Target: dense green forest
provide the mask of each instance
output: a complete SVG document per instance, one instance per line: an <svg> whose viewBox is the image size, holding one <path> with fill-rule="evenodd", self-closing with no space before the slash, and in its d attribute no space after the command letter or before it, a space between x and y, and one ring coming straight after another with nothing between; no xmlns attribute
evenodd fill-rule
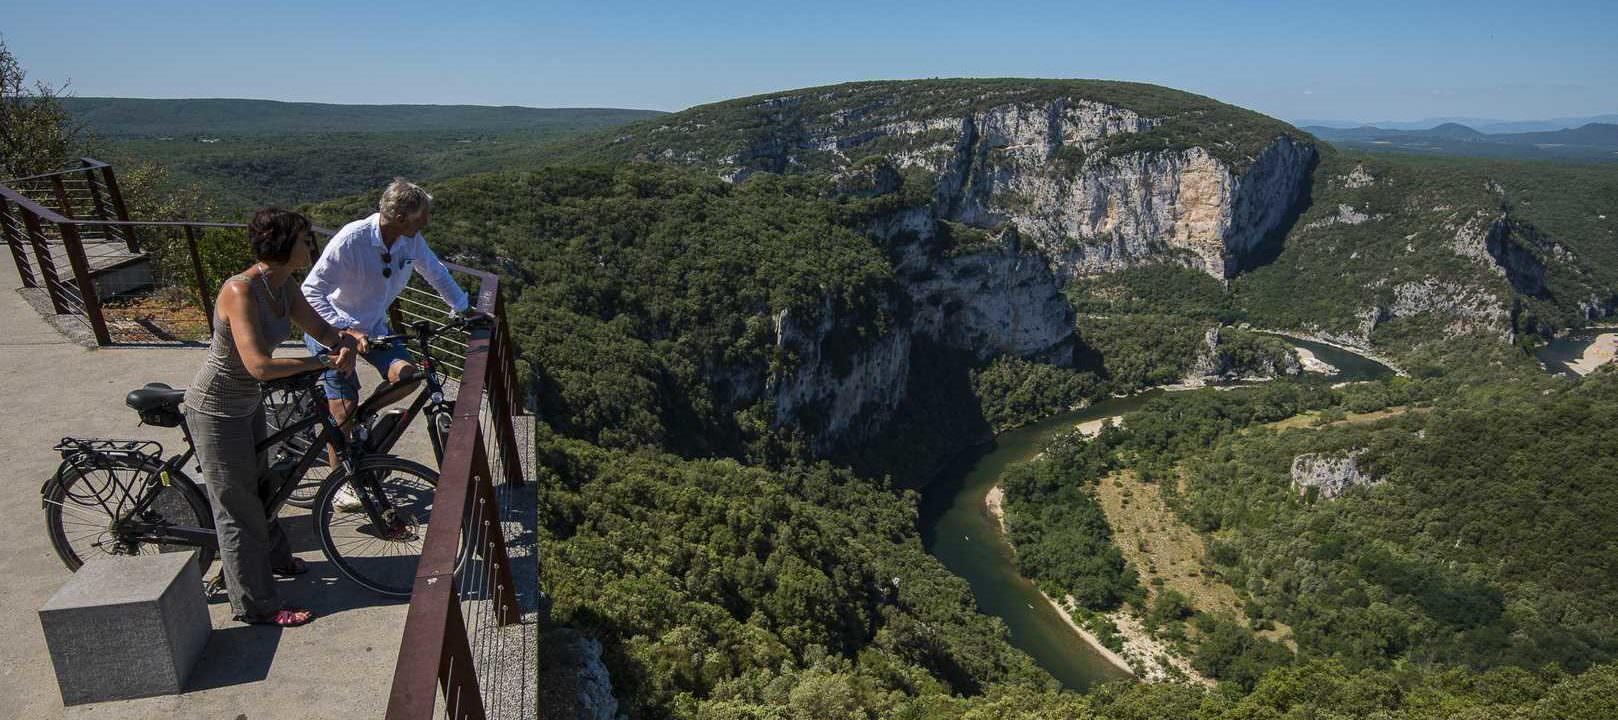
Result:
<svg viewBox="0 0 1618 720"><path fill-rule="evenodd" d="M688 455L724 454L763 460L793 438L768 434L773 412L736 383L760 383L793 367L799 357L772 342L771 315L787 309L811 326L828 310L841 320L840 331L827 341L840 355L895 326L903 302L882 252L854 229L861 218L891 208L892 198L827 200L818 184L805 179L765 177L738 186L672 167L631 166L612 170L557 168L533 173L486 175L446 184L434 219L440 254L500 268L515 293L510 315L524 358L537 374L541 411L561 432L609 447L658 447ZM319 221L336 224L364 213L374 201L371 196L315 207ZM742 371L731 380L718 371L726 367Z"/></svg>
<svg viewBox="0 0 1618 720"><path fill-rule="evenodd" d="M224 99L158 100L154 99L63 97L61 106L98 139L93 152L120 167L150 162L166 169L166 189L200 187L221 219L233 219L261 206L293 205L349 195L380 187L395 176L427 180L539 165L552 142L571 135L606 128L661 114L653 111L583 108L553 109L511 107L412 105L344 105Z"/></svg>

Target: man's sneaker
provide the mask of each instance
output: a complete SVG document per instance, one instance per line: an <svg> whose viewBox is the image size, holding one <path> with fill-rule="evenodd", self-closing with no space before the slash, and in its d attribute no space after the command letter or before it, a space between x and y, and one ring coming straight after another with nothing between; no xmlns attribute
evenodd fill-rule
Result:
<svg viewBox="0 0 1618 720"><path fill-rule="evenodd" d="M335 494L333 501L333 506L336 511L344 513L350 513L357 512L363 509L361 501L350 485L344 484Z"/></svg>

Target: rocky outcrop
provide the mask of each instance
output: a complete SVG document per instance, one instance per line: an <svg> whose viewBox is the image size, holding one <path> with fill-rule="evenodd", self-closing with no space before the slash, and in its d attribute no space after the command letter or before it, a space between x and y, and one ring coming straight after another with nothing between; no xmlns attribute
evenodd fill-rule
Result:
<svg viewBox="0 0 1618 720"><path fill-rule="evenodd" d="M1452 247L1457 254L1470 259L1506 280L1520 294L1543 299L1548 296L1546 281L1546 257L1566 261L1572 254L1559 244L1552 242L1531 225L1517 221L1507 212L1491 216L1480 213L1468 219L1457 228Z"/></svg>
<svg viewBox="0 0 1618 720"><path fill-rule="evenodd" d="M1356 460L1364 451L1355 449L1347 451L1332 453L1309 453L1296 456L1292 463L1290 473L1293 486L1298 490L1300 497L1306 497L1312 489L1318 499L1329 500L1339 496L1351 488L1365 485L1376 484L1377 480L1362 473Z"/></svg>
<svg viewBox="0 0 1618 720"><path fill-rule="evenodd" d="M794 358L791 368L784 368L769 378L766 392L774 396L775 427L790 425L802 430L813 452L821 456L838 447L877 434L906 397L912 335L901 327L863 343L845 347L833 339L847 332L828 298L819 318L811 324L800 321L789 309L778 312L773 319L778 355Z"/></svg>
<svg viewBox="0 0 1618 720"><path fill-rule="evenodd" d="M566 720L617 720L622 717L612 690L611 677L601 658L603 648L598 640L573 629L557 628L545 633L540 640L541 656L538 682L539 700L538 716Z"/></svg>
<svg viewBox="0 0 1618 720"><path fill-rule="evenodd" d="M945 247L938 233L938 219L925 207L886 219L870 232L888 247L898 282L909 297L905 320L880 335L865 337L855 346L836 340L852 336L829 300L812 324L784 310L773 318L778 353L795 361L770 378L766 391L774 395L774 426L790 425L802 429L813 452L823 455L873 437L882 429L906 397L914 338L924 337L942 346L973 352L980 360L1006 354L1062 365L1072 363L1075 340L1074 316L1042 254L1020 242L1014 229L1008 227L984 245L963 250Z"/></svg>
<svg viewBox="0 0 1618 720"><path fill-rule="evenodd" d="M1031 81L1027 87L984 82L974 95L956 86L947 89L920 82L804 91L682 113L682 119L625 141L641 148L633 157L708 167L727 180L740 181L758 173L861 173L873 159L883 159L899 170L927 176L937 217L989 230L1014 226L1025 243L1042 251L1061 279L1169 259L1226 279L1296 215L1318 154L1313 142L1258 114L1243 120L1243 131L1268 140L1236 142L1220 133L1202 99L1185 96L1160 117L1096 99L1089 92L1065 93L1052 84ZM897 174L859 187L892 186ZM732 124L727 132L715 133L711 122Z"/></svg>
<svg viewBox="0 0 1618 720"><path fill-rule="evenodd" d="M1289 350L1272 354L1262 353L1249 357L1237 357L1227 346L1221 326L1213 326L1206 331L1198 355L1181 383L1192 386L1249 379L1266 379L1300 374L1303 370L1297 355Z"/></svg>
<svg viewBox="0 0 1618 720"><path fill-rule="evenodd" d="M923 235L917 241L897 248L895 270L913 300L913 330L946 346L971 351L982 361L1003 353L1060 365L1072 363L1075 332L1074 315L1042 253L1022 244L1014 227L1001 231L987 247L954 256L940 257L931 237Z"/></svg>

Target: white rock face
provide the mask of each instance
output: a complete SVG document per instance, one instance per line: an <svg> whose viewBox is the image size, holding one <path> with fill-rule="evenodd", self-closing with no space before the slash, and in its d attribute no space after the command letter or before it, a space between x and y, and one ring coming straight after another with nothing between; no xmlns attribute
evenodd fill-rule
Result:
<svg viewBox="0 0 1618 720"><path fill-rule="evenodd" d="M559 628L545 633L541 641L541 652L538 715L548 718L567 718L571 720L617 720L622 717L613 693L610 674L601 659L603 649L600 640L570 628Z"/></svg>
<svg viewBox="0 0 1618 720"><path fill-rule="evenodd" d="M832 356L840 349L827 348L827 340L833 335L838 321L828 303L816 325L805 327L786 310L779 312L774 319L777 346L799 358L796 367L770 378L766 392L773 393L775 404L775 427L790 424L802 429L813 453L821 456L846 443L869 437L880 431L906 396L912 335L903 331L891 332L841 358Z"/></svg>
<svg viewBox="0 0 1618 720"><path fill-rule="evenodd" d="M1305 496L1310 488L1316 488L1319 499L1328 500L1339 496L1350 488L1365 485L1374 484L1379 481L1361 473L1356 458L1364 452L1358 449L1339 453L1312 453L1295 456L1290 473L1294 487L1298 489L1300 496Z"/></svg>
<svg viewBox="0 0 1618 720"><path fill-rule="evenodd" d="M1042 102L1010 102L958 115L917 119L898 117L872 125L869 121L883 108L850 108L807 122L811 129L763 134L743 151L716 160L722 177L738 181L756 172L784 172L803 167L848 170L851 157L869 157L875 148L899 168L920 168L936 175L935 206L940 218L994 230L1013 224L1024 241L1045 253L1060 278L1096 274L1166 257L1224 279L1236 273L1243 255L1254 250L1292 214L1317 155L1314 145L1280 134L1238 171L1204 147L1130 150L1108 147L1111 141L1157 128L1164 120L1100 102L1059 97ZM780 97L761 102L756 109L772 111L797 105L798 97ZM704 159L676 154L671 157L700 165ZM766 119L787 123L786 115L771 114Z"/></svg>
<svg viewBox="0 0 1618 720"><path fill-rule="evenodd" d="M1154 122L1127 110L1095 103L1068 104L1056 101L1044 106L1012 105L997 107L962 119L951 153L914 153L898 160L939 173L936 199L941 217L981 227L1015 226L1022 237L1050 256L1058 275L1065 277L1099 274L1149 260L1174 259L1223 279L1236 273L1242 255L1257 248L1292 212L1316 155L1315 147L1278 136L1241 175L1203 148L1136 152L1090 159L1109 136L1148 131Z"/></svg>
<svg viewBox="0 0 1618 720"><path fill-rule="evenodd" d="M910 324L893 329L843 357L826 342L839 329L828 304L813 327L807 327L785 310L774 318L777 346L798 358L796 365L770 380L768 391L774 394L775 426L791 424L804 430L812 451L822 455L878 434L907 396L911 354L915 337L925 337L946 346L975 352L981 360L1005 353L1062 365L1072 362L1075 329L1073 313L1060 292L1060 286L1038 252L1022 247L1010 229L994 245L947 258L939 254L932 215L923 209L893 219L881 232L915 239L895 246L895 273L911 299Z"/></svg>

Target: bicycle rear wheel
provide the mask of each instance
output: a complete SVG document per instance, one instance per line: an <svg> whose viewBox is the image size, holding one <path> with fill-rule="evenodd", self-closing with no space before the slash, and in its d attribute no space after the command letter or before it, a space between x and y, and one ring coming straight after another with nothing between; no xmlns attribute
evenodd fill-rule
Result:
<svg viewBox="0 0 1618 720"><path fill-rule="evenodd" d="M315 501L315 522L324 553L345 576L373 592L392 597L408 597L412 590L426 530L433 508L438 473L420 464L390 456L374 456L362 460L352 475L334 478L323 485ZM367 511L341 509L346 493L365 494L385 507L386 525L379 528Z"/></svg>
<svg viewBox="0 0 1618 720"><path fill-rule="evenodd" d="M93 465L71 465L63 468L60 482L52 484L44 497L47 530L55 550L68 569L76 571L88 559L101 555L128 555L192 551L200 572L205 574L215 555L215 547L166 544L140 538L128 525L132 519L149 528L169 525L213 529L211 509L201 490L182 474L171 470L169 484L160 487L156 498L138 519L129 517L152 474L161 470L160 464L149 458L110 456Z"/></svg>

